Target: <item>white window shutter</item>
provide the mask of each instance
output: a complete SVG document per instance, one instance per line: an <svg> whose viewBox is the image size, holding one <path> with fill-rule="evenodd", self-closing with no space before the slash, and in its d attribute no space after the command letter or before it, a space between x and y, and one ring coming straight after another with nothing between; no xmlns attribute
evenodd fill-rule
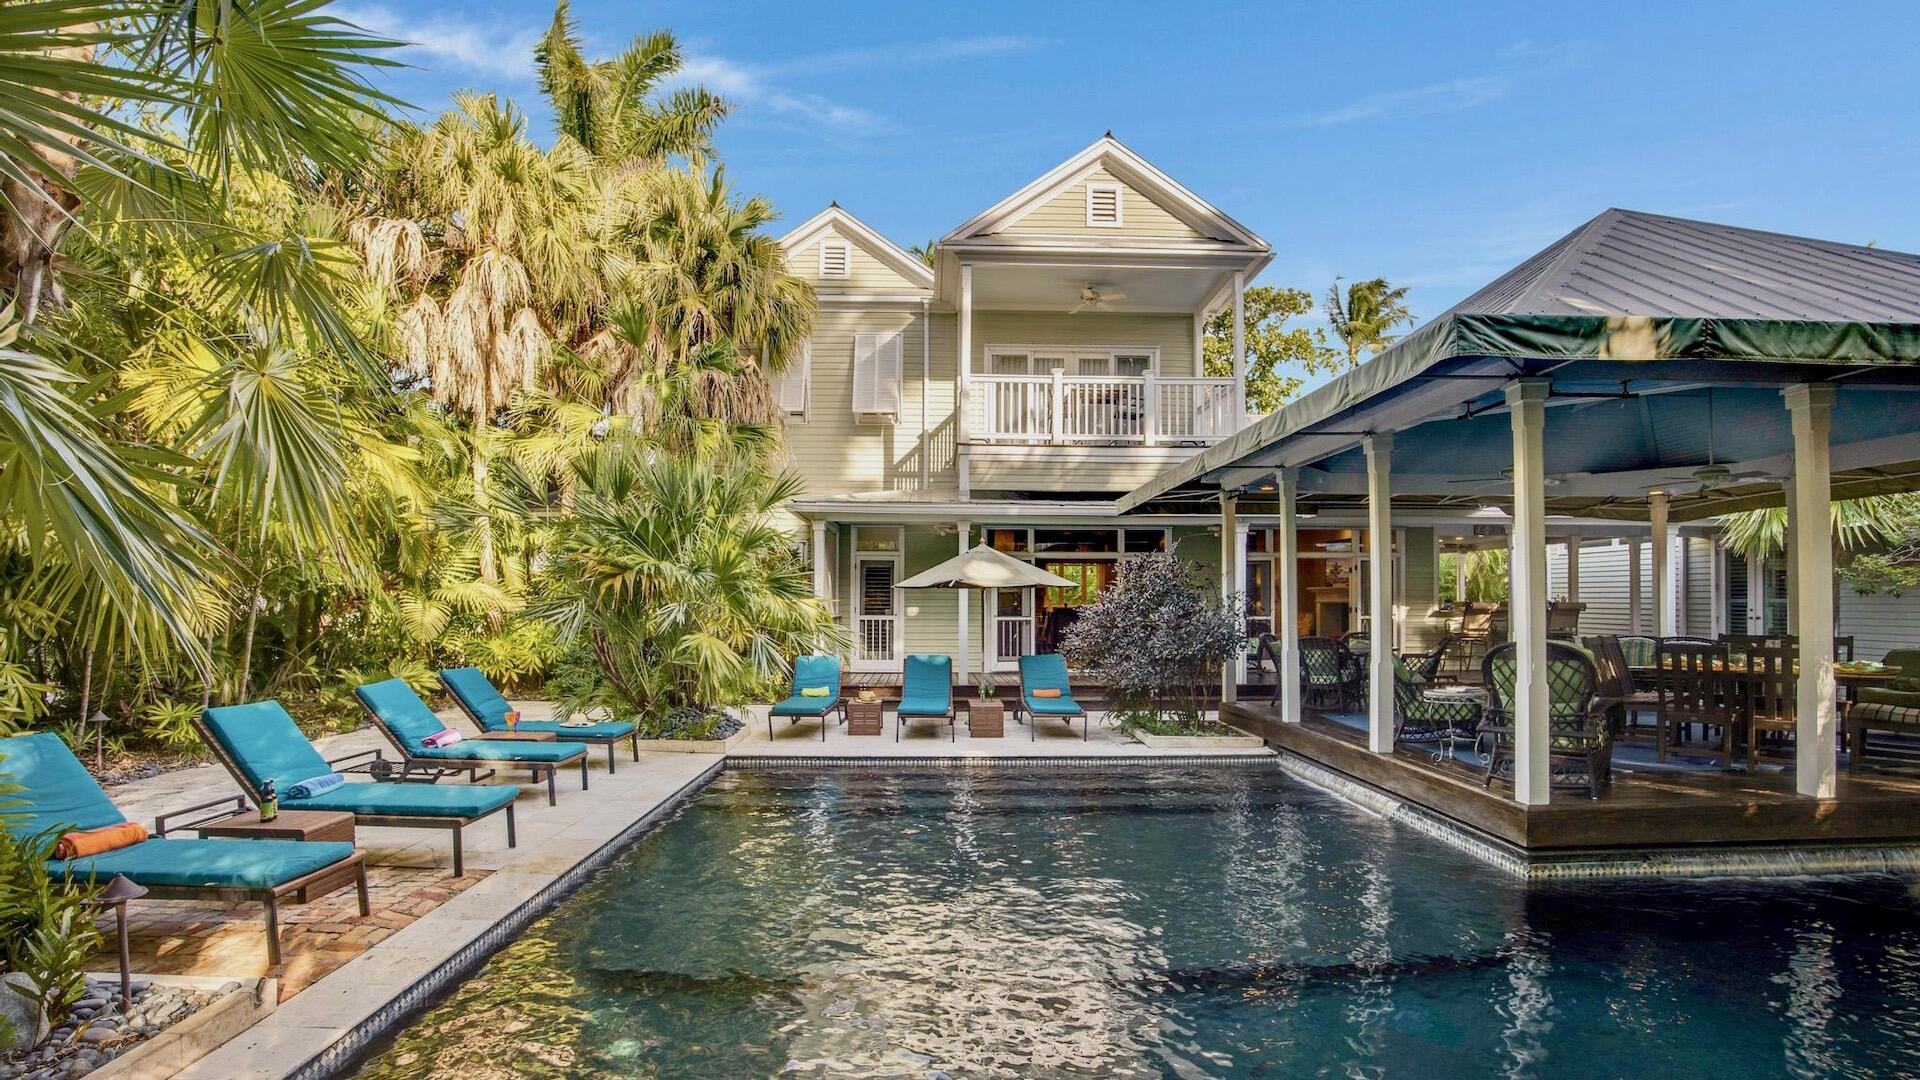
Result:
<svg viewBox="0 0 1920 1080"><path fill-rule="evenodd" d="M899 332L889 333L860 332L855 334L853 382L853 412L864 414L898 414L900 407L900 391L903 337Z"/></svg>
<svg viewBox="0 0 1920 1080"><path fill-rule="evenodd" d="M803 415L807 412L807 398L810 379L810 342L803 342L795 355L791 358L785 371L776 374L769 372L768 378L777 404L783 413L790 416Z"/></svg>

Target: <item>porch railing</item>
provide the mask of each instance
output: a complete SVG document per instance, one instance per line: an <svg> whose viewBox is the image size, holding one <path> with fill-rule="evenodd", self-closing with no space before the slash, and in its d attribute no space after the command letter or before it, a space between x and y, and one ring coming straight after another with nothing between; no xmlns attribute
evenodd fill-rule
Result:
<svg viewBox="0 0 1920 1080"><path fill-rule="evenodd" d="M900 617L896 615L860 615L855 618L853 664L861 666L890 664L898 660L899 627Z"/></svg>
<svg viewBox="0 0 1920 1080"><path fill-rule="evenodd" d="M1018 657L1033 653L1035 623L1031 616L1023 615L995 617L995 657L1001 667L1010 668L1014 666Z"/></svg>
<svg viewBox="0 0 1920 1080"><path fill-rule="evenodd" d="M1057 369L1052 375L981 375L973 377L984 414L978 437L989 440L1049 444L1148 445L1213 442L1236 433L1234 381L1229 378L1142 376L1069 376Z"/></svg>

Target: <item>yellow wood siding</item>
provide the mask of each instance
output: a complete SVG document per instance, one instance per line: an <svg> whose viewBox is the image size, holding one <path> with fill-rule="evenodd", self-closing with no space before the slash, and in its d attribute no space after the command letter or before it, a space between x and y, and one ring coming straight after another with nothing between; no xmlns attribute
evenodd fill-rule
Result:
<svg viewBox="0 0 1920 1080"><path fill-rule="evenodd" d="M789 422L785 434L787 464L801 475L808 496L879 490L911 490L920 488L920 421L923 396L928 406L931 487L949 489L957 486L954 459L953 393L955 340L953 316L933 315L931 327L932 357L931 380L922 383L922 315L907 310L851 310L827 308L819 313L812 338L808 406L805 422ZM858 422L852 410L852 368L855 333L895 331L902 333L901 412L893 424Z"/></svg>
<svg viewBox="0 0 1920 1080"><path fill-rule="evenodd" d="M824 290L878 291L927 290L926 282L905 277L877 257L857 240L844 235L830 227L820 235L797 249L787 252L788 265L792 272ZM820 244L829 241L847 242L849 249L849 274L845 277L821 278L820 273Z"/></svg>
<svg viewBox="0 0 1920 1080"><path fill-rule="evenodd" d="M1035 208L1000 231L1010 235L1050 234L1079 234L1112 237L1143 237L1197 239L1208 239L1164 208L1103 169L1097 169L1045 203ZM1122 222L1119 227L1086 225L1087 186L1093 184L1118 184L1121 190Z"/></svg>

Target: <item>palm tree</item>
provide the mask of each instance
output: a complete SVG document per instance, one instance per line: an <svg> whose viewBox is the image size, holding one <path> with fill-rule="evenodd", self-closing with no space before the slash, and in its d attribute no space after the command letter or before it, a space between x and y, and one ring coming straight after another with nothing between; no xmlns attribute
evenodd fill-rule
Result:
<svg viewBox="0 0 1920 1080"><path fill-rule="evenodd" d="M1397 341L1397 336L1390 333L1393 327L1402 324L1412 325L1416 318L1405 306L1406 287L1391 287L1386 279L1379 277L1350 284L1343 298L1337 278L1329 290L1325 303L1328 320L1334 332L1345 345L1350 368L1358 366L1362 353L1376 353Z"/></svg>
<svg viewBox="0 0 1920 1080"><path fill-rule="evenodd" d="M1920 531L1920 495L1897 494L1831 502L1830 513L1834 541L1842 549L1857 549L1876 544L1898 542L1910 534ZM1735 554L1763 556L1784 551L1786 539L1787 510L1783 507L1736 512L1719 517L1722 546Z"/></svg>
<svg viewBox="0 0 1920 1080"><path fill-rule="evenodd" d="M674 156L703 160L712 155L712 132L731 109L727 102L698 87L683 87L660 99L658 92L662 81L680 70L683 62L678 43L671 34L661 30L635 38L626 51L613 59L590 62L581 55L578 31L566 0L559 0L550 29L534 49L540 89L552 104L557 129L598 159L626 168L655 166Z"/></svg>

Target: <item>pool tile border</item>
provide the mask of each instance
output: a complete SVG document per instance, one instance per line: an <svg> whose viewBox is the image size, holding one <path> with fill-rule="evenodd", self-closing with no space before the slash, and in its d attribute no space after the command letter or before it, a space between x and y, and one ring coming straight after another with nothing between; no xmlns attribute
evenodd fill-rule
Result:
<svg viewBox="0 0 1920 1080"><path fill-rule="evenodd" d="M728 763L723 759L714 763L556 878L348 1030L331 1045L285 1075L288 1080L325 1080L342 1074L374 1042L425 1009L435 995L468 976L511 939L585 883L591 877L637 841L657 828L723 771Z"/></svg>
<svg viewBox="0 0 1920 1080"><path fill-rule="evenodd" d="M1002 769L1038 766L1097 769L1120 765L1234 765L1251 764L1271 767L1276 761L1276 755L1255 753L1161 755L1029 755L994 757L977 755L877 756L796 755L732 755L726 761L727 768L748 771L776 771L782 769L860 768L897 770L904 767Z"/></svg>

